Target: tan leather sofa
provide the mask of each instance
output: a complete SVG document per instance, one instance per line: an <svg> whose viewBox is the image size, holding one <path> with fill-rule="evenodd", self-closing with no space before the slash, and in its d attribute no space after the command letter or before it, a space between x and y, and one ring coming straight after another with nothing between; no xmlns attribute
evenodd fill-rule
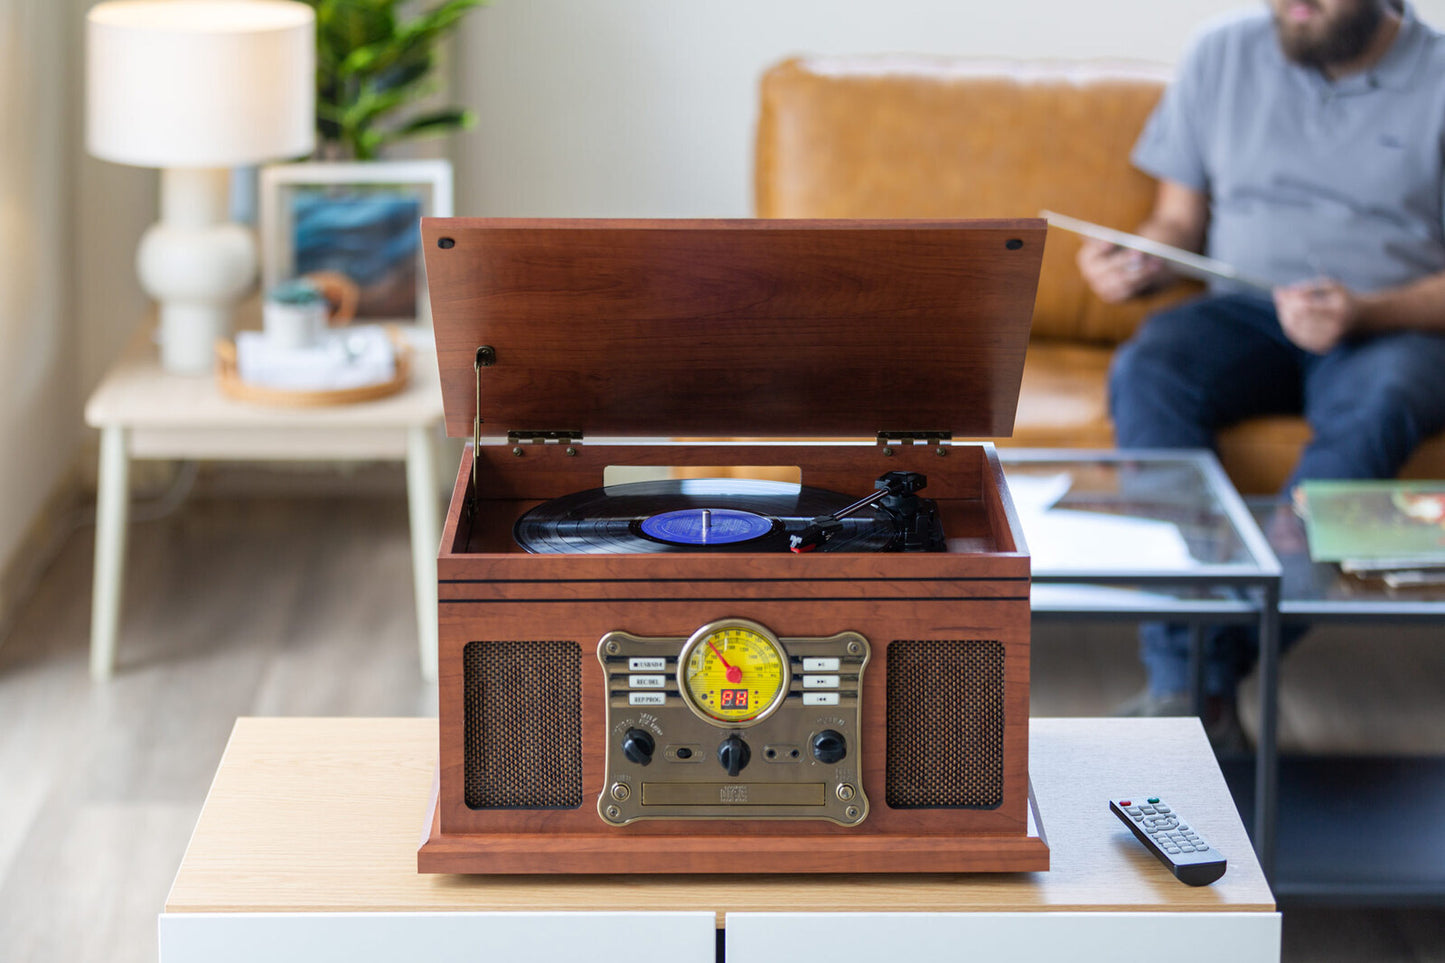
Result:
<svg viewBox="0 0 1445 963"><path fill-rule="evenodd" d="M767 71L762 80L755 163L755 205L760 217L1032 217L1045 208L1128 230L1149 213L1156 184L1128 163L1131 147L1170 75L1165 68L1140 64L1093 62L1021 62L885 57L788 59ZM1079 238L1053 229L1048 237L1013 437L999 443L1033 447L1111 448L1114 439L1106 405L1106 375L1112 352L1150 312L1191 292L1187 287L1123 306L1107 306L1091 294L1074 265ZM1221 460L1238 488L1245 493L1273 492L1282 485L1310 432L1301 418L1273 417L1251 420L1226 430L1218 441ZM1445 435L1429 441L1405 469L1406 476L1445 478Z"/></svg>

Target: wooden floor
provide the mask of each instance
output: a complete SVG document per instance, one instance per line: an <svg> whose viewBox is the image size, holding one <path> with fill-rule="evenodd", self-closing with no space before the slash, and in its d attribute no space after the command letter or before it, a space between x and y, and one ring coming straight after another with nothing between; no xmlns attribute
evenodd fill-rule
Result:
<svg viewBox="0 0 1445 963"><path fill-rule="evenodd" d="M155 961L155 921L233 721L237 715L434 715L435 695L418 677L406 510L399 475L389 497L193 499L168 519L132 526L118 675L108 685L91 685L87 673L92 531L82 527L69 540L0 647L0 961ZM1286 663L1281 726L1285 746L1321 752L1384 751L1445 752L1445 651L1439 631L1370 628L1315 632ZM1129 627L1040 625L1035 632L1033 710L1036 715L1099 715L1136 690L1141 681ZM1445 960L1445 911L1328 911L1285 913L1286 961Z"/></svg>

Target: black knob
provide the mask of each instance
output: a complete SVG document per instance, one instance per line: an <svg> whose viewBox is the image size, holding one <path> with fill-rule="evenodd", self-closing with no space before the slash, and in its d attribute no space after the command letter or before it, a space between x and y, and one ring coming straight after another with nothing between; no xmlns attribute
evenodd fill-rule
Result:
<svg viewBox="0 0 1445 963"><path fill-rule="evenodd" d="M812 752L816 760L825 764L834 764L843 760L847 754L847 745L845 737L835 730L827 729L816 733L812 739Z"/></svg>
<svg viewBox="0 0 1445 963"><path fill-rule="evenodd" d="M649 765L655 750L655 741L650 733L642 729L632 728L625 733L622 743L622 749L625 756L634 763L643 766Z"/></svg>
<svg viewBox="0 0 1445 963"><path fill-rule="evenodd" d="M729 776L736 776L749 764L751 753L748 744L736 733L732 733L720 744L717 755L719 762L727 772Z"/></svg>

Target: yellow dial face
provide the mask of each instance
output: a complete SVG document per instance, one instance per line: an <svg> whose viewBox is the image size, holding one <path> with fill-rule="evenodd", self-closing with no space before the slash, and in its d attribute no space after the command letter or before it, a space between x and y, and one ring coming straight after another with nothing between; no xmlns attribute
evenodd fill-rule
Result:
<svg viewBox="0 0 1445 963"><path fill-rule="evenodd" d="M747 725L760 720L773 711L786 695L791 677L788 657L775 637L759 624L736 620L716 623L703 627L690 638L679 658L679 687L692 710L707 721L725 725Z"/></svg>

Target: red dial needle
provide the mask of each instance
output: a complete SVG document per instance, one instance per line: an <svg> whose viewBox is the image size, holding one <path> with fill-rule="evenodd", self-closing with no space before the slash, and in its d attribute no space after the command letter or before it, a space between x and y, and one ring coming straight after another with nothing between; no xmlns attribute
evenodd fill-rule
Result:
<svg viewBox="0 0 1445 963"><path fill-rule="evenodd" d="M726 670L726 678L729 683L736 684L740 682L742 677L741 668L730 665L722 654L709 638L708 644Z"/></svg>

